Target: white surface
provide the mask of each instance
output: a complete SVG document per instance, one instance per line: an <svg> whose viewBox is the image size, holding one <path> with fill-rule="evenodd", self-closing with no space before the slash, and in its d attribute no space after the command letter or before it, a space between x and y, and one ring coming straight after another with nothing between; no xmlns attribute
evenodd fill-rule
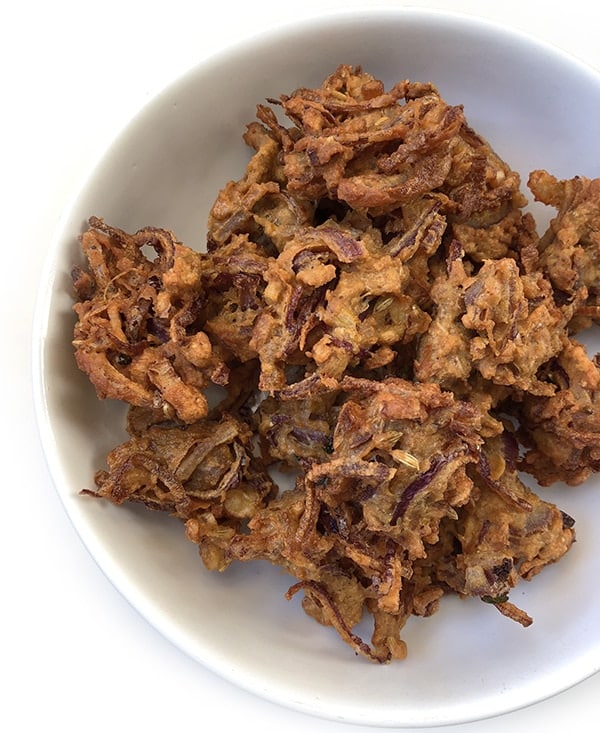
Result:
<svg viewBox="0 0 600 733"><path fill-rule="evenodd" d="M31 400L29 331L33 305L46 245L68 200L92 162L135 111L167 83L206 56L238 38L293 16L291 9L267 1L233 9L225 4L208 12L177 1L156 9L152 3L104 3L94 9L61 0L51 4L20 4L4 15L5 44L2 48L4 160L2 174L3 214L10 227L4 237L4 281L1 294L6 333L3 346L2 402L6 413L2 450L4 496L1 541L4 589L0 664L9 677L3 684L0 730L29 730L56 723L64 730L172 730L218 724L219 729L278 730L347 731L356 727L312 718L279 707L239 690L193 662L158 634L119 595L90 558L68 520L49 479L35 430ZM579 1L555 11L545 3L497 3L411 3L469 11L510 23L564 47L600 69L600 52L595 39L600 11ZM592 730L591 716L598 707L600 680L597 676L550 700L495 720L453 727L452 731L525 731ZM337 5L305 1L302 12Z"/></svg>

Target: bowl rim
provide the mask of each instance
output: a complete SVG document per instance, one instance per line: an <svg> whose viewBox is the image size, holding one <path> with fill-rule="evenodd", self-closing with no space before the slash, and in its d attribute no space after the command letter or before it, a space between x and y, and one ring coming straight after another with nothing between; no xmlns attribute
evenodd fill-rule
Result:
<svg viewBox="0 0 600 733"><path fill-rule="evenodd" d="M560 46L509 24L467 12L447 9L378 3L347 8L326 8L306 14L293 21L276 22L261 31L251 33L202 58L173 77L120 124L116 134L97 152L67 197L53 231L43 263L33 310L31 337L32 394L37 432L51 482L76 533L93 560L111 584L141 617L184 654L190 656L184 636L128 578L126 573L108 556L102 543L91 528L80 521L61 489L67 481L57 449L47 397L48 379L45 369L46 354L46 340L52 295L57 275L57 259L62 247L71 234L67 229L69 218L79 199L90 185L98 168L134 124L145 117L148 111L177 86L186 86L193 77L208 75L212 68L229 59L247 57L250 50L258 45L273 43L278 39L305 34L313 28L327 24L331 27L339 21L358 22L367 16L369 20L422 22L430 20L449 29L463 27L534 47L551 55L590 77L591 81L600 85L600 71ZM243 674L237 674L216 658L200 659L192 654L193 659L209 670L244 690L289 709L333 721L385 727L424 727L459 724L488 719L540 702L576 685L600 671L600 660L583 675L577 675L556 683L555 688L530 700L500 696L495 707L486 712L479 709L443 720L387 719L374 715L368 720L361 717L341 717L339 711L329 708L326 701L308 703L283 696L274 690L266 690L260 681Z"/></svg>

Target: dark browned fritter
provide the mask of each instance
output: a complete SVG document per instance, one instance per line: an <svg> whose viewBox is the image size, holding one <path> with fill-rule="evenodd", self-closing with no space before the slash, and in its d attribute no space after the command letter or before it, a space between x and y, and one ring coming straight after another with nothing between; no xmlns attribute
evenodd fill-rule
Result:
<svg viewBox="0 0 600 733"><path fill-rule="evenodd" d="M301 88L257 108L257 121L249 124L243 139L255 151L241 180L225 184L210 211L206 253L195 252L178 242L171 232L147 227L131 235L93 218L81 241L87 264L73 272L76 295L75 356L101 397L129 402L128 441L111 451L91 493L114 502L136 501L179 517L208 569L222 570L235 560L266 559L285 569L295 580L287 596L303 591L305 612L331 626L358 653L381 663L407 655L401 629L411 615L430 616L445 593L478 597L525 626L532 619L508 600L511 588L562 557L574 540L573 519L523 485L518 472L530 472L542 486L556 482L578 485L600 467L600 368L575 339L578 331L600 321L600 181L579 178L561 182L542 170L532 172L529 184L535 197L558 210L547 233L539 238L517 175L467 123L462 107L447 105L433 85L403 81L389 89L359 68L341 66L317 89ZM373 617L373 633L369 644L353 631L366 612ZM277 486L275 468L288 474L290 487ZM290 120L288 128L278 121L277 108Z"/></svg>

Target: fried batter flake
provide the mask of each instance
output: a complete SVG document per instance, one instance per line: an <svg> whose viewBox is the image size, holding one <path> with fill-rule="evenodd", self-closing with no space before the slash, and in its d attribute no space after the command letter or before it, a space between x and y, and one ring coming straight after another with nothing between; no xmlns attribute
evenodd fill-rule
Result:
<svg viewBox="0 0 600 733"><path fill-rule="evenodd" d="M302 592L304 610L319 623L332 626L355 653L380 664L408 655L403 633L411 616L433 616L447 593L476 598L526 627L533 620L508 599L513 588L563 557L575 539L574 520L526 486L518 471L530 472L542 486L561 481L575 486L600 469L600 369L573 334L599 321L600 183L581 177L561 181L539 169L528 181L535 198L558 209L548 231L539 239L517 175L469 125L464 108L446 103L433 84L402 80L390 88L360 68L342 64L317 89L301 88L260 104L243 137L254 152L241 179L224 184L209 214L206 253L193 252L168 231L148 227L130 235L94 217L80 240L86 265L73 268L77 319L73 341L77 364L89 377L99 397L128 402L128 440L111 451L89 494L116 503L137 502L178 517L208 570L225 570L233 561L269 560L295 578L286 597ZM369 643L355 629L365 616L373 621Z"/></svg>

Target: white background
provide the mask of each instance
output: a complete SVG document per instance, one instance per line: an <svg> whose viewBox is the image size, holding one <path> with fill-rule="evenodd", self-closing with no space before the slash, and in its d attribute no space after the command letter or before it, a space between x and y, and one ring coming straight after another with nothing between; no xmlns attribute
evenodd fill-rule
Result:
<svg viewBox="0 0 600 733"><path fill-rule="evenodd" d="M2 161L0 165L2 286L1 399L2 411L0 529L1 584L0 609L0 730L8 732L56 728L63 732L128 731L248 730L326 733L356 732L358 727L310 718L266 702L233 687L195 663L156 633L112 587L88 554L70 524L49 478L36 432L31 396L30 335L36 290L45 253L62 211L95 159L136 110L173 79L215 51L261 29L322 9L367 3L304 0L300 3L262 1L202 3L191 0L73 2L69 0L30 2L18 0L0 12L0 45ZM510 24L563 47L600 70L599 6L587 0L556 3L503 0L499 2L439 2L409 3L470 12ZM530 708L489 721L443 729L456 733L595 731L600 704L600 675L564 693Z"/></svg>

